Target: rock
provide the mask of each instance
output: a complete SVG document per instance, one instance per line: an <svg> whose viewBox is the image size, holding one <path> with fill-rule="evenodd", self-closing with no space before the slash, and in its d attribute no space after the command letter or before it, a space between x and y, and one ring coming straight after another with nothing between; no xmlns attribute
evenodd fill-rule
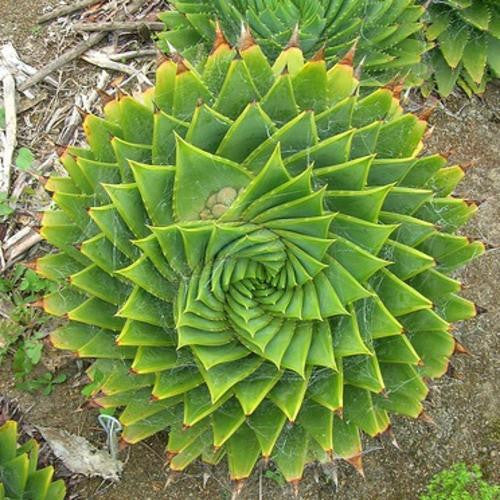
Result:
<svg viewBox="0 0 500 500"><path fill-rule="evenodd" d="M199 216L201 220L205 220L210 219L212 218L212 214L210 210L209 209L205 209L200 212Z"/></svg>
<svg viewBox="0 0 500 500"><path fill-rule="evenodd" d="M217 202L217 194L213 194L207 199L206 203L206 207L208 208L212 208Z"/></svg>
<svg viewBox="0 0 500 500"><path fill-rule="evenodd" d="M211 210L213 216L217 218L221 216L226 212L228 207L225 205L219 203L215 205L214 205Z"/></svg>
<svg viewBox="0 0 500 500"><path fill-rule="evenodd" d="M236 198L237 196L237 192L234 188L230 187L225 187L218 192L217 196L217 200L218 202L227 206L231 205Z"/></svg>

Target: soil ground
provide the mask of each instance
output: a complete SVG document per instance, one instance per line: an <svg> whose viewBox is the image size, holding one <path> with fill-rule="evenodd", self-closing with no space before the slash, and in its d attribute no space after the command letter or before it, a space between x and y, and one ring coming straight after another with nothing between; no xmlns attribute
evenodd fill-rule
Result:
<svg viewBox="0 0 500 500"><path fill-rule="evenodd" d="M396 449L387 438L366 441L364 463L366 479L362 479L349 465L338 464L339 485L337 491L319 467L308 468L298 494L305 499L415 499L433 474L455 462L479 463L487 480L498 482L500 478L499 447L500 432L499 343L500 320L497 300L500 295L498 248L500 241L500 169L498 164L500 155L500 88L491 85L482 98L468 99L459 93L440 104L430 121L436 128L427 145L428 152L449 151L452 163L475 162L457 191L460 196L481 202L477 216L463 232L488 244L488 249L484 256L471 264L459 276L464 284L463 294L486 310L472 321L457 325L454 333L472 355L454 357L448 374L432 384L425 411L435 423L394 418L392 429L401 449ZM170 478L164 466L164 447L167 436L159 435L121 453L126 463L122 480L115 484L94 479L82 479L72 492L83 499L219 499L230 498L233 485L227 480L224 464L212 469L196 463L185 475ZM0 395L17 399L24 413L24 419L35 425L58 427L83 436L97 444L103 444L103 433L97 424L96 411L85 406L85 398L80 394L81 368L71 364L66 369L70 381L57 387L49 397L33 396L15 389L8 361L0 367ZM58 5L57 0L0 0L0 45L10 39L25 61L39 67L53 58L62 48L58 45L57 26L38 28L33 20L49 5ZM286 486L281 486L261 469L245 485L241 498L292 498L293 492ZM67 98L93 81L98 71L93 67L79 63L66 67L60 78L67 84L60 99ZM22 129L19 146L29 146L41 157L49 150L46 136L34 137ZM408 104L411 109L421 108L422 102L413 94Z"/></svg>

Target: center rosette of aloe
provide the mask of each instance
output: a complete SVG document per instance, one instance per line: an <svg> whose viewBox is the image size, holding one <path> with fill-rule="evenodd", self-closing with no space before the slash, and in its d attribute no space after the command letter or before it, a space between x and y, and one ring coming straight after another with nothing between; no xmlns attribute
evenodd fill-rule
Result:
<svg viewBox="0 0 500 500"><path fill-rule="evenodd" d="M336 272L327 253L334 240L329 231L334 215L324 209L325 189L312 190L312 167L295 176L291 175L283 163L279 143L256 176L235 163L217 159L195 150L179 139L177 150L179 155L189 155L181 162L186 168L186 189L180 188L174 202L179 219L187 222L152 229L160 247L177 274L179 286L175 301L175 324L178 336L177 347L190 346L203 371L220 365L222 372L228 369L223 364L233 362L231 371L237 368L241 373L238 377L245 378L261 366L267 384L276 379L281 368L290 369L304 378L309 364L336 368L330 330L326 318L347 313L335 291ZM251 414L263 399L252 392L242 392L237 398L246 414ZM228 388L224 385L211 390L212 399L218 400L226 394ZM295 418L300 405L289 409L288 417ZM257 109L255 105L249 105L250 114ZM176 174L183 178L179 168ZM209 220L197 220L200 216Z"/></svg>
<svg viewBox="0 0 500 500"><path fill-rule="evenodd" d="M450 195L464 172L439 155L419 157L427 124L416 116L403 112L396 92L386 87L360 98L349 56L329 70L321 54L306 62L299 47L287 47L272 65L247 33L238 49L230 47L219 32L215 48L199 71L177 56L158 67L155 87L134 98L125 95L106 104L103 118L87 115L84 125L88 148L68 147L61 159L69 177L53 177L46 183L58 208L44 213L42 235L60 251L37 260L37 271L60 284L60 290L44 298L44 310L70 320L50 336L54 345L94 360L89 370L94 403L107 408L120 408L124 442L135 443L161 430L168 430L168 459L172 470L181 470L198 458L216 464L226 455L232 479L248 478L260 456L272 459L288 481L299 481L306 463L344 458L361 469L361 431L373 437L389 429L389 413L418 417L428 390L423 378L443 375L456 345L448 324L475 315L474 305L457 294L461 285L447 275L482 251L482 244L452 234L474 214L475 207Z"/></svg>

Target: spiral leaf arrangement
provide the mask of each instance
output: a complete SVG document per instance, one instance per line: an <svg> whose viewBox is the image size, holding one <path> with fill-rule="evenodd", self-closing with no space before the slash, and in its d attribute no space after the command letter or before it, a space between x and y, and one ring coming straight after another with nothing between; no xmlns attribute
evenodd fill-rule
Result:
<svg viewBox="0 0 500 500"><path fill-rule="evenodd" d="M361 470L361 431L373 437L389 429L389 413L418 417L428 390L423 378L443 375L456 345L449 324L475 315L474 305L457 294L461 285L447 275L484 250L481 244L452 234L474 214L476 207L450 195L464 172L439 155L419 157L427 122L401 109L396 88L382 88L360 99L350 56L329 69L321 52L306 62L302 50L294 45L281 52L272 65L247 31L235 50L219 31L215 47L199 72L176 53L158 67L155 87L136 98L123 96L106 103L103 119L89 114L83 122L89 148L68 147L61 160L70 177L52 177L46 184L58 209L44 213L41 234L60 251L37 260L38 273L61 284L59 291L43 298L44 310L70 320L50 336L55 346L95 360L89 370L95 403L105 408L122 408L123 440L131 444L169 428L167 451L171 470L182 470L199 457L211 464L227 458L232 479L248 478L259 457L271 458L288 481L298 481L307 462L344 458Z"/></svg>
<svg viewBox="0 0 500 500"><path fill-rule="evenodd" d="M30 440L19 447L17 441L17 422L8 420L0 429L0 499L50 500L64 500L66 492L63 480L52 481L54 470L52 466L37 470L39 446L34 439Z"/></svg>
<svg viewBox="0 0 500 500"><path fill-rule="evenodd" d="M436 43L436 47L429 55L434 77L439 93L445 97L449 95L457 83L469 94L484 92L486 84L492 77L500 78L500 4L495 0L446 0L438 2L432 2L428 9L429 24L426 29L427 38L431 41Z"/></svg>
<svg viewBox="0 0 500 500"><path fill-rule="evenodd" d="M407 77L407 84L412 85L420 84L422 69L420 62L422 54L431 47L418 35L423 29L421 17L425 9L411 0L323 0L313 2L302 0L269 0L265 2L258 0L217 0L192 2L176 1L170 2L175 9L162 13L160 17L167 29L159 35L159 45L167 54L172 46L190 61L204 61L216 38L216 19L231 43L237 43L242 23L248 24L253 35L267 56L274 61L292 38L299 42L306 57L310 57L325 44L325 60L330 66L340 60L347 50L357 42L355 65L363 63L362 84L369 86L385 84L396 77Z"/></svg>

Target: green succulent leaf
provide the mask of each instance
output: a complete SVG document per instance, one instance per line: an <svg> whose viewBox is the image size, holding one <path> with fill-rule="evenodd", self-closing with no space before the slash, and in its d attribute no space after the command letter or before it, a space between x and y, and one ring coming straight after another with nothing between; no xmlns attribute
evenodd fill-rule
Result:
<svg viewBox="0 0 500 500"><path fill-rule="evenodd" d="M0 498L30 498L44 500L63 500L66 495L66 487L62 480L53 481L54 469L51 465L41 469L37 469L39 445L33 440L28 441L21 446L17 442L17 421L8 421L0 427Z"/></svg>

